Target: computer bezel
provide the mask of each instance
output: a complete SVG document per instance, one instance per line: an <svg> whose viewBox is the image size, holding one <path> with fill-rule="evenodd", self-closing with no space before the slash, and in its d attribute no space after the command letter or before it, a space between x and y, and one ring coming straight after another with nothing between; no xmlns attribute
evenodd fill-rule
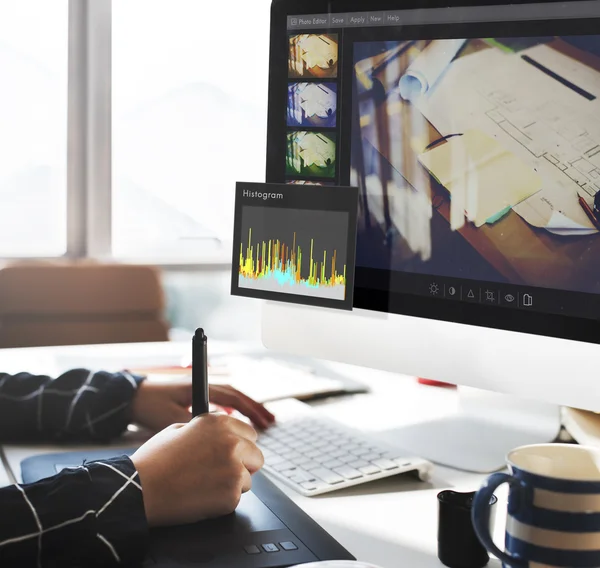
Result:
<svg viewBox="0 0 600 568"><path fill-rule="evenodd" d="M600 344L600 312L590 318L583 318L521 310L499 306L490 306L443 300L370 288L356 284L354 294L354 307L372 311L412 316L490 328ZM318 13L363 12L369 10L412 9L422 9L464 6L486 6L504 4L496 0L459 0L451 5L441 0L372 0L367 6L360 0L273 0L271 12L271 34L266 181L273 183L284 182L281 165L285 159L285 106L286 102L288 41L287 16ZM561 0L513 0L510 4L542 4L561 3ZM356 266L356 281L366 269ZM587 27L590 22L571 20ZM530 29L534 24L538 30L538 23L528 22ZM539 30L531 35L543 35ZM341 183L347 185L347 180L341 179Z"/></svg>

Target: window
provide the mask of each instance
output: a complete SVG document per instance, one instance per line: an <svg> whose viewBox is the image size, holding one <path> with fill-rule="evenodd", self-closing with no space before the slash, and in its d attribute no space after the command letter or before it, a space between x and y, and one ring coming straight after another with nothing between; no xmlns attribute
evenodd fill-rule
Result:
<svg viewBox="0 0 600 568"><path fill-rule="evenodd" d="M270 0L236 0L227 4L194 0L120 0L112 4L112 107L113 193L112 248L114 256L159 259L201 260L205 258L231 258L230 242L232 234L234 185L236 181L263 181L265 168Z"/></svg>
<svg viewBox="0 0 600 568"><path fill-rule="evenodd" d="M67 234L67 185L66 181L67 163L68 37L68 0L17 0L0 5L0 74L2 81L0 92L0 210L0 257L58 256L66 252Z"/></svg>

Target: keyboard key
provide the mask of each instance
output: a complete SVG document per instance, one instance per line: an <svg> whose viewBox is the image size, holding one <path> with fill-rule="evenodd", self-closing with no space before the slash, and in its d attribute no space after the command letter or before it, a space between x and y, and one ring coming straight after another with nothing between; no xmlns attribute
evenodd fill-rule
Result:
<svg viewBox="0 0 600 568"><path fill-rule="evenodd" d="M316 449L310 451L305 454L306 456L313 459L317 457L322 455L322 453L320 450L316 450Z"/></svg>
<svg viewBox="0 0 600 568"><path fill-rule="evenodd" d="M300 484L305 490L312 491L313 491L319 488L318 487L316 483L312 482L305 482Z"/></svg>
<svg viewBox="0 0 600 568"><path fill-rule="evenodd" d="M264 460L271 466L275 466L286 461L281 456L274 454L268 460Z"/></svg>
<svg viewBox="0 0 600 568"><path fill-rule="evenodd" d="M347 454L340 457L339 460L346 464L356 461L358 460L357 456L351 454ZM365 464L367 463L369 462L365 462Z"/></svg>
<svg viewBox="0 0 600 568"><path fill-rule="evenodd" d="M299 470L295 467L294 467L287 470L280 472L281 473L286 477L290 478L294 476L298 471Z"/></svg>
<svg viewBox="0 0 600 568"><path fill-rule="evenodd" d="M245 552L252 555L261 553L260 549L255 545L249 545L244 547Z"/></svg>
<svg viewBox="0 0 600 568"><path fill-rule="evenodd" d="M383 458L388 459L395 462L402 467L409 467L412 463L404 457L400 456L397 453L389 452L382 456Z"/></svg>
<svg viewBox="0 0 600 568"><path fill-rule="evenodd" d="M381 469L373 465L369 464L369 465L362 467L358 467L359 471L360 471L366 475L371 475L376 474L381 472Z"/></svg>
<svg viewBox="0 0 600 568"><path fill-rule="evenodd" d="M293 450L290 451L281 453L280 456L289 461L295 462L296 459L302 458L302 454L299 453Z"/></svg>
<svg viewBox="0 0 600 568"><path fill-rule="evenodd" d="M341 449L337 449L333 451L328 454L332 457L330 458L341 458L342 456L346 456L346 454L345 450Z"/></svg>
<svg viewBox="0 0 600 568"><path fill-rule="evenodd" d="M294 464L288 461L284 461L272 467L276 470L274 471L282 472L291 469L295 467Z"/></svg>
<svg viewBox="0 0 600 568"><path fill-rule="evenodd" d="M314 460L305 456L301 456L293 461L298 466L302 466Z"/></svg>
<svg viewBox="0 0 600 568"><path fill-rule="evenodd" d="M265 551L266 552L271 553L280 551L279 550L279 549L275 544L269 543L267 544L263 544L262 547Z"/></svg>
<svg viewBox="0 0 600 568"><path fill-rule="evenodd" d="M370 450L364 447L356 447L348 452L356 457L358 457L365 453L370 452Z"/></svg>
<svg viewBox="0 0 600 568"><path fill-rule="evenodd" d="M335 459L334 460L330 460L323 463L324 468L332 469L343 466L344 464L342 461Z"/></svg>
<svg viewBox="0 0 600 568"><path fill-rule="evenodd" d="M287 542L281 542L279 543L282 549L286 551L290 551L297 550L298 548L294 543L290 541L285 541Z"/></svg>
<svg viewBox="0 0 600 568"><path fill-rule="evenodd" d="M324 468L319 468L310 471L313 475L331 485L341 483L345 480L345 479L334 472Z"/></svg>
<svg viewBox="0 0 600 568"><path fill-rule="evenodd" d="M307 481L315 481L315 478L306 472L305 472L301 470L297 470L294 474L294 475L289 478L290 480L291 481L295 483L300 484Z"/></svg>
<svg viewBox="0 0 600 568"><path fill-rule="evenodd" d="M311 461L303 464L302 467L305 470L310 472L314 469L320 468L321 466L322 465L315 461Z"/></svg>
<svg viewBox="0 0 600 568"><path fill-rule="evenodd" d="M377 466L385 470L389 470L394 469L399 467L398 464L390 460L381 458L383 459L380 459L372 460L372 463Z"/></svg>
<svg viewBox="0 0 600 568"><path fill-rule="evenodd" d="M351 480L356 479L363 477L363 474L359 471L353 468L346 466L334 469L334 472L342 476L347 479Z"/></svg>
<svg viewBox="0 0 600 568"><path fill-rule="evenodd" d="M357 469L359 468L368 466L369 464L367 461L363 460L355 460L347 463L349 466Z"/></svg>
<svg viewBox="0 0 600 568"><path fill-rule="evenodd" d="M312 446L316 449L325 448L323 447L329 446L329 442L325 440L320 440L313 443Z"/></svg>
<svg viewBox="0 0 600 568"><path fill-rule="evenodd" d="M359 456L362 459L369 462L380 458L382 454L377 453L369 452L368 453L364 453Z"/></svg>

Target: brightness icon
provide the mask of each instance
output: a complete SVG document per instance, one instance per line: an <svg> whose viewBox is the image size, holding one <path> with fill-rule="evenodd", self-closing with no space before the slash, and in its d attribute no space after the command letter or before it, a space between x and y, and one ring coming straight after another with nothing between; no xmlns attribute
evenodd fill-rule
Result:
<svg viewBox="0 0 600 568"><path fill-rule="evenodd" d="M439 286L435 283L432 283L429 288L430 294L435 296L439 294L440 290Z"/></svg>

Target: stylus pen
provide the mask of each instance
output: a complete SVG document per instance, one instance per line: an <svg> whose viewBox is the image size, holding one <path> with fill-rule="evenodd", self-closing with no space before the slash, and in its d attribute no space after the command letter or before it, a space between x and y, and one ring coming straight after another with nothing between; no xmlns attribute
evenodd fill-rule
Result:
<svg viewBox="0 0 600 568"><path fill-rule="evenodd" d="M194 417L209 413L208 375L207 344L207 338L202 328L198 328L195 333L192 342L192 413Z"/></svg>

